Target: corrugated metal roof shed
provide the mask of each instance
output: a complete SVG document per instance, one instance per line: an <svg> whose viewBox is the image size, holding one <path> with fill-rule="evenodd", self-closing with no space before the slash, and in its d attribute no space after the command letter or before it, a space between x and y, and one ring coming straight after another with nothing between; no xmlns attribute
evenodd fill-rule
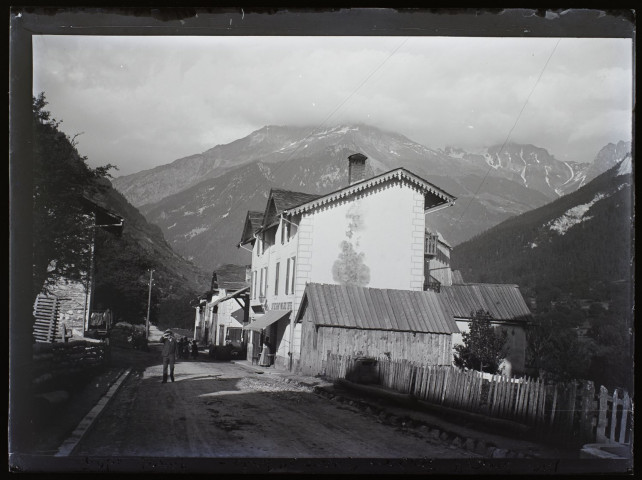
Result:
<svg viewBox="0 0 642 480"><path fill-rule="evenodd" d="M371 288L340 285L330 285L310 283L306 287L297 320L298 322L306 307L310 312L311 318L316 325L321 325L351 328L431 333L458 333L459 331L451 314L437 293L430 291L413 291Z"/></svg>
<svg viewBox="0 0 642 480"><path fill-rule="evenodd" d="M464 284L460 285L442 286L440 291L455 318L471 318L471 313L481 309L489 312L494 320L524 322L531 320L531 313L526 304L517 285L505 284Z"/></svg>

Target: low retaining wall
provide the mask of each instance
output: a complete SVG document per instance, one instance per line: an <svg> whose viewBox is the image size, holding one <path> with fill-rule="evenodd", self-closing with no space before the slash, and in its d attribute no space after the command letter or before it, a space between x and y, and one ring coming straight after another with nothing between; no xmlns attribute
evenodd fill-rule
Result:
<svg viewBox="0 0 642 480"><path fill-rule="evenodd" d="M109 363L109 346L103 343L83 341L72 341L68 343L34 343L33 349L32 384L33 390L36 394L45 392L71 389L75 385L96 374Z"/></svg>

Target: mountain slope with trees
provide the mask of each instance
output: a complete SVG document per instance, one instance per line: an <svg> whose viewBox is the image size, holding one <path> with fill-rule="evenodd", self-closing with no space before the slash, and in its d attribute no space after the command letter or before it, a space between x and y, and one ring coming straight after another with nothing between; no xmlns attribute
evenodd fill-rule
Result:
<svg viewBox="0 0 642 480"><path fill-rule="evenodd" d="M108 179L112 165L90 169L76 148L75 138L70 138L58 130L59 123L45 109L47 102L42 94L33 99L34 161L33 290L33 297L49 285L62 279L85 281L90 270L90 244L95 233L94 265L95 271L95 307L108 306L118 313L117 319L133 323L142 323L146 316L148 300L149 270L155 269L155 279L152 294L151 320L160 325L192 327L194 314L189 302L208 287L209 276L174 252L165 240L159 227L151 224L118 192L111 185ZM91 219L86 215L88 200L124 218L124 226L121 235L115 235L101 228L92 228Z"/></svg>
<svg viewBox="0 0 642 480"><path fill-rule="evenodd" d="M558 379L587 378L610 388L621 387L632 388L633 308L633 204L631 155L578 190L542 207L510 219L455 247L452 254L453 269L460 269L466 282L516 283L531 302L535 321L529 333L527 359L531 367Z"/></svg>
<svg viewBox="0 0 642 480"><path fill-rule="evenodd" d="M227 262L243 262L246 257L236 246L247 210L264 208L264 200L271 186L320 195L347 186L347 156L358 151L367 156L367 176L373 176L398 167L406 168L457 197L455 205L431 215L430 227L438 231L452 244L456 244L508 218L545 204L558 194L549 189L548 193L526 186L520 177L507 168L490 168L487 163L468 160L460 152L432 150L415 143L403 136L371 127L359 125L335 127L313 135L303 141L298 136L306 133L291 127L266 127L239 141L215 149L221 155L226 155L224 164L220 158L208 166L203 158L181 173L183 160L132 176L116 178L114 183L126 196L148 202L138 207L149 221L161 227L166 238L177 252L209 270ZM535 147L524 146L520 152L526 159L538 155L541 163L558 164L558 170L569 176L569 168L540 149L531 152ZM174 182L172 189L184 188L172 194L165 190L157 191L155 185L165 185ZM229 157L235 152L240 154L237 167ZM200 177L192 175L194 170L202 172ZM197 160L184 159L188 164ZM529 179L538 172L534 169Z"/></svg>

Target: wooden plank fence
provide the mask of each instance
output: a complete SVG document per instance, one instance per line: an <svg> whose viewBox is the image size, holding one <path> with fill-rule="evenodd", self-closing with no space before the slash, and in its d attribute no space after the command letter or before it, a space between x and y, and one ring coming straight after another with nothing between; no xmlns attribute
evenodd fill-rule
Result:
<svg viewBox="0 0 642 480"><path fill-rule="evenodd" d="M406 360L392 361L385 359L375 359L379 385L399 392L412 395L420 400L498 418L506 419L533 426L538 432L578 443L602 442L632 444L632 403L629 393L617 388L611 395L603 385L596 394L592 381L547 384L544 380L527 377L515 378L498 375L482 374L476 371L464 371L451 366L431 366L415 364ZM354 357L328 354L323 366L325 376L331 378L359 378L358 372L359 364Z"/></svg>
<svg viewBox="0 0 642 480"><path fill-rule="evenodd" d="M34 318L33 335L36 342L41 342L52 343L59 337L64 340L65 332L60 333L58 319L60 307L60 299L52 296L46 296L41 294L37 296L33 312Z"/></svg>

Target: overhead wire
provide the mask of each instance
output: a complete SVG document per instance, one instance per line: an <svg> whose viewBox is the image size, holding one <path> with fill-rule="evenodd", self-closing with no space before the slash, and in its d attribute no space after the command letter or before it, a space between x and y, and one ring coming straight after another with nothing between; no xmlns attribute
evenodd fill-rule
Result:
<svg viewBox="0 0 642 480"><path fill-rule="evenodd" d="M525 101L516 119L500 149L497 154L498 159L499 159L512 133L520 119L532 95L540 81L548 65L562 38L558 38L556 43L541 71L537 79ZM493 167L490 165L476 190L474 195L470 199L466 207L460 215L454 226L458 225L472 203L472 202L478 195L490 172Z"/></svg>

